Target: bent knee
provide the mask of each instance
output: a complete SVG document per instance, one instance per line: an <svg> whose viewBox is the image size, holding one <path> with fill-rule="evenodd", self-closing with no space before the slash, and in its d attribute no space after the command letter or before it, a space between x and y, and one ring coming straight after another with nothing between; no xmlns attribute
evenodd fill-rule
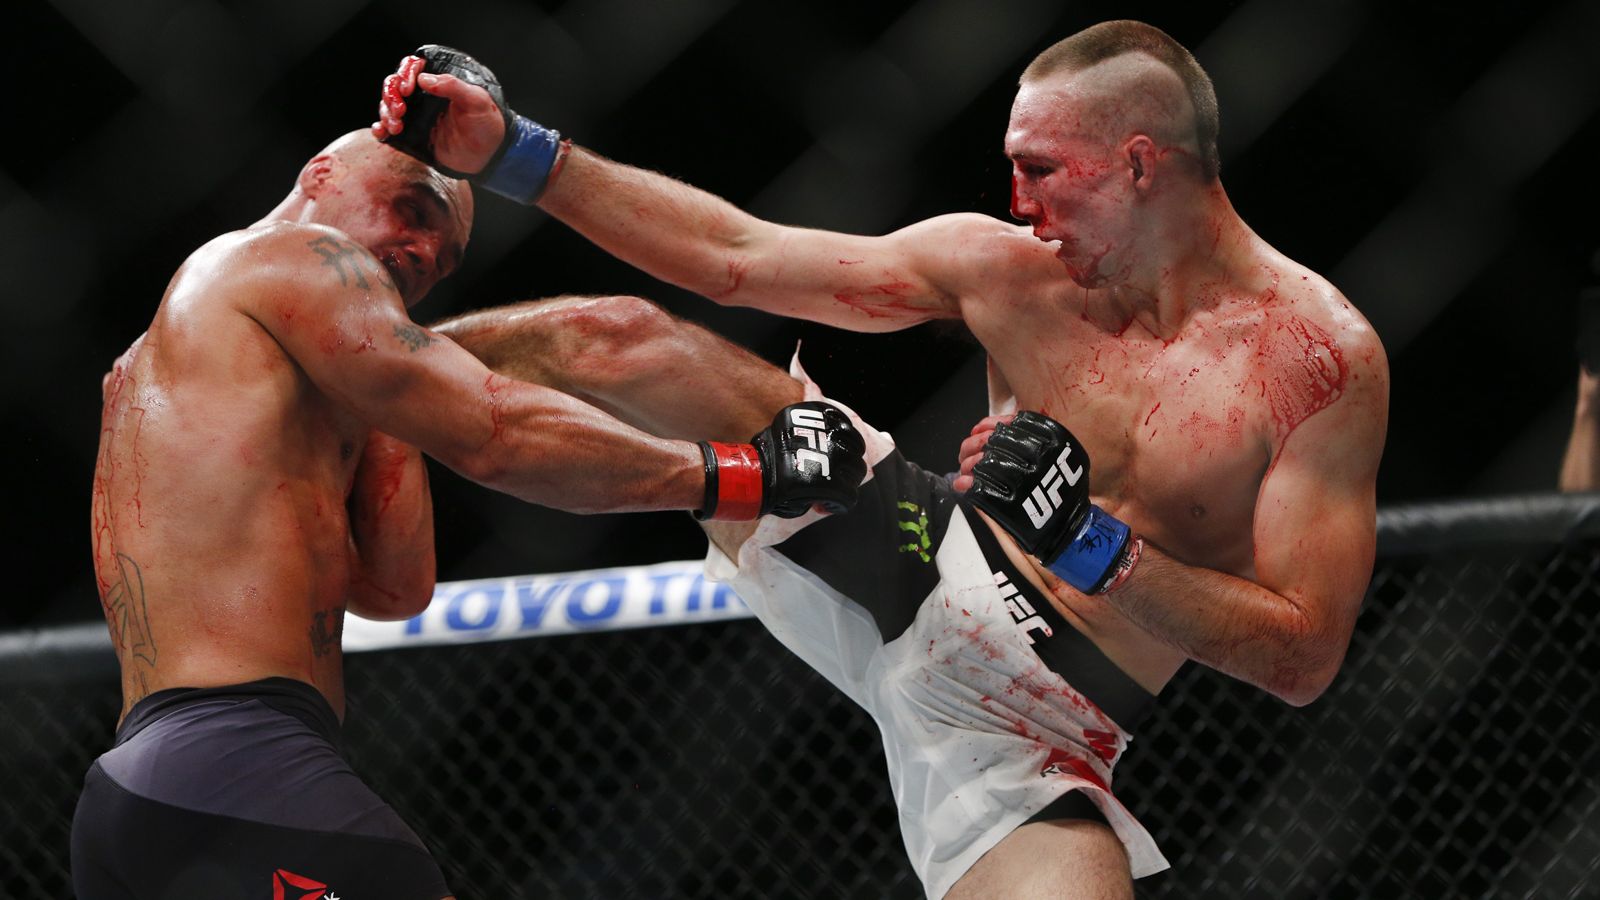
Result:
<svg viewBox="0 0 1600 900"><path fill-rule="evenodd" d="M669 346L680 321L652 302L637 296L604 296L560 298L556 307L546 309L559 323L551 332L555 339L549 349L553 355L550 360L574 389L604 393L610 388L658 373L670 362Z"/></svg>
<svg viewBox="0 0 1600 900"><path fill-rule="evenodd" d="M576 298L565 313L578 332L593 341L621 346L671 334L679 321L651 300L631 295L610 295Z"/></svg>

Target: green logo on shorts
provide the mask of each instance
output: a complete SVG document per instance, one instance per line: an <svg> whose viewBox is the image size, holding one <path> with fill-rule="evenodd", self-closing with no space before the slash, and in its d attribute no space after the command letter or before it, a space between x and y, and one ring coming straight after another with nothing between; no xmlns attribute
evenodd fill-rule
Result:
<svg viewBox="0 0 1600 900"><path fill-rule="evenodd" d="M931 546L931 541L928 531L928 521L925 511L915 503L900 501L896 505L905 514L906 520L898 521L898 527L903 531L908 532L909 541L899 546L901 552L916 554L925 563L931 562L932 558L928 551ZM915 520L909 520L914 516Z"/></svg>

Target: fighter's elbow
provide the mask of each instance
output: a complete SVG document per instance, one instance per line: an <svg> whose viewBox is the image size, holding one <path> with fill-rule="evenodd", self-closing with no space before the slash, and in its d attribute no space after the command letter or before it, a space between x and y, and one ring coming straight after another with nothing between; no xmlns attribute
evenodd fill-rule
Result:
<svg viewBox="0 0 1600 900"><path fill-rule="evenodd" d="M1342 664L1344 654L1342 641L1335 652L1324 640L1294 648L1275 664L1274 668L1264 687L1275 696L1294 707L1304 707L1321 697L1332 685Z"/></svg>
<svg viewBox="0 0 1600 900"><path fill-rule="evenodd" d="M1282 681L1269 686L1269 692L1292 707L1301 708L1307 706L1322 696L1331 684L1333 680L1331 676L1325 678L1311 679L1301 678L1291 681Z"/></svg>

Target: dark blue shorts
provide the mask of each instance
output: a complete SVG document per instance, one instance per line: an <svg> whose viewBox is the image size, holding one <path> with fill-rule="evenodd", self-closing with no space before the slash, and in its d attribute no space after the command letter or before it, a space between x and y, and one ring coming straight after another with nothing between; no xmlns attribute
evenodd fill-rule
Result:
<svg viewBox="0 0 1600 900"><path fill-rule="evenodd" d="M114 748L99 757L88 772L73 821L71 848L73 882L79 900L178 898L316 900L330 897L438 900L451 894L439 868L410 827L352 772L340 749L340 722L321 694L308 683L271 677L238 686L158 691L136 704L118 730Z"/></svg>

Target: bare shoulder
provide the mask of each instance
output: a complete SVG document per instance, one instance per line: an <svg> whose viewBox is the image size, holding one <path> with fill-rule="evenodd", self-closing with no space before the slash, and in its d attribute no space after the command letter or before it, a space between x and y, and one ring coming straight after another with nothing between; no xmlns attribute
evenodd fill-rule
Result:
<svg viewBox="0 0 1600 900"><path fill-rule="evenodd" d="M1284 277L1283 305L1268 319L1282 325L1287 320L1299 320L1323 333L1327 344L1339 353L1345 366L1355 373L1387 380L1388 361L1380 339L1368 320L1343 293L1324 277L1296 263L1290 263Z"/></svg>
<svg viewBox="0 0 1600 900"><path fill-rule="evenodd" d="M187 260L174 282L173 299L182 301L178 294L199 294L219 300L243 313L259 318L265 313L292 318L298 309L328 308L327 299L355 301L366 299L404 307L392 278L386 268L366 249L340 230L314 224L283 222L259 225L222 235L196 250Z"/></svg>
<svg viewBox="0 0 1600 900"><path fill-rule="evenodd" d="M1254 370L1275 442L1284 440L1308 420L1327 421L1330 414L1348 426L1366 422L1373 434L1382 434L1387 416L1389 382L1388 363L1382 344L1372 326L1349 300L1323 277L1288 260L1267 268L1272 284L1262 298L1254 343Z"/></svg>

